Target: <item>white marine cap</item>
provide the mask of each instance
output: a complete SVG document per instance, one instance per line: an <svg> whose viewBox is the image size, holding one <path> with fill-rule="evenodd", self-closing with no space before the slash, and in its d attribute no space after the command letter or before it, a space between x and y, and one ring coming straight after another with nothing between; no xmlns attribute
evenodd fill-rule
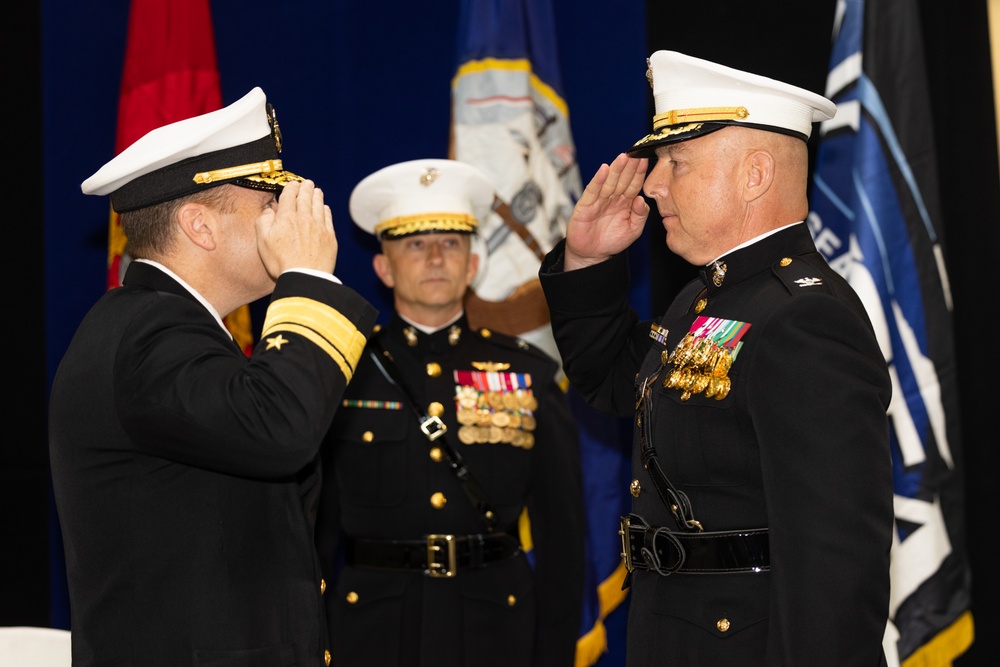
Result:
<svg viewBox="0 0 1000 667"><path fill-rule="evenodd" d="M417 234L441 232L474 233L491 210L495 191L489 179L478 169L467 163L445 159L417 159L387 166L369 175L357 184L350 195L349 208L351 216L359 227L381 239L391 239Z"/></svg>
<svg viewBox="0 0 1000 667"><path fill-rule="evenodd" d="M628 152L632 157L651 157L659 145L688 140L731 125L743 126L782 133L808 140L814 123L832 118L837 110L835 104L821 95L777 80L731 68L676 52L660 50L653 53L647 60L647 78L653 90L655 109L652 133L636 142Z"/></svg>
<svg viewBox="0 0 1000 667"><path fill-rule="evenodd" d="M278 156L281 151L281 136L273 108L260 88L256 87L228 107L159 127L142 136L81 184L84 194L110 195L113 209L120 213L161 203L226 183L249 188L278 192L287 182L303 178L284 170Z"/></svg>

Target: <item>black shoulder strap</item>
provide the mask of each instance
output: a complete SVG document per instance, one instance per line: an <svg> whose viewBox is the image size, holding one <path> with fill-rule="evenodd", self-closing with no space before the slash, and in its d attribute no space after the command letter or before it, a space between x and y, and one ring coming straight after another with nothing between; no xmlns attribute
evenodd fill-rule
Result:
<svg viewBox="0 0 1000 667"><path fill-rule="evenodd" d="M402 391L410 404L415 414L421 431L431 444L441 440L438 445L446 455L451 469L461 484L466 495L479 513L483 516L488 532L493 530L497 522L497 517L482 488L473 475L464 459L446 437L447 427L439 417L429 415L421 409L414 395L402 376L390 353L383 346L377 336L373 336L370 340L371 345L379 352L371 351L373 360L383 373L387 380Z"/></svg>

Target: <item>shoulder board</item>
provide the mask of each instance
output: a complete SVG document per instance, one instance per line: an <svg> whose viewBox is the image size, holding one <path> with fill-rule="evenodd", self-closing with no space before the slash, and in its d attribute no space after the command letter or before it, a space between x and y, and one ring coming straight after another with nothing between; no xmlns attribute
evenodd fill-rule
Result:
<svg viewBox="0 0 1000 667"><path fill-rule="evenodd" d="M825 293L831 293L831 288L826 285L824 272L820 271L809 262L800 257L784 257L772 265L772 272L784 285L791 294L806 294L818 291Z"/></svg>

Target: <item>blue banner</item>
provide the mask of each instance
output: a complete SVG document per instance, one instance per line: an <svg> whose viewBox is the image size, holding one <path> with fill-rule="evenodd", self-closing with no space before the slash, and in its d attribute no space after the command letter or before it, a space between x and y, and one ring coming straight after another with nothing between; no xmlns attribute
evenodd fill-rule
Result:
<svg viewBox="0 0 1000 667"><path fill-rule="evenodd" d="M885 644L889 665L949 665L972 644L971 579L965 544L961 440L950 287L942 247L936 159L919 12L916 0L847 0L839 3L826 95L837 103L837 115L820 127L808 222L819 250L861 295L874 325L893 379L893 397L889 409L894 476L896 529L892 550L890 615Z"/></svg>
<svg viewBox="0 0 1000 667"><path fill-rule="evenodd" d="M565 224L582 190L566 104L560 80L553 9L549 0L462 0L460 9L457 69L452 84L452 135L450 157L478 166L495 184L498 200L488 220L480 221L487 252L473 288L479 299L465 303L469 318L532 342L559 359L537 277L541 256L565 235ZM609 636L604 621L625 599L618 518L628 511L629 439L620 419L594 411L570 386L567 394L579 431L587 520L587 566L582 624L577 644L576 667L591 667L608 651ZM505 307L518 302L517 313L531 311L536 300L546 320L532 330L511 330L511 318L504 318ZM625 641L616 634L611 641Z"/></svg>

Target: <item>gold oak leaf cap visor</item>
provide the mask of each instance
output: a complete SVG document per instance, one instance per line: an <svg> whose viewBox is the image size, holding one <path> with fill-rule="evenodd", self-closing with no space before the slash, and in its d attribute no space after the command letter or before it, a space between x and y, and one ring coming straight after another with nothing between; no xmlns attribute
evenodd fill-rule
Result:
<svg viewBox="0 0 1000 667"><path fill-rule="evenodd" d="M492 209L495 191L491 182L480 170L467 163L445 159L417 159L387 166L367 176L354 187L349 200L350 213L357 226L380 239L395 239L417 234L452 232L473 234Z"/></svg>
<svg viewBox="0 0 1000 667"><path fill-rule="evenodd" d="M831 119L837 110L835 104L821 95L780 81L735 69L673 51L656 51L647 60L647 78L653 90L655 112L652 132L635 143L627 152L631 157L653 157L658 146L692 139L727 126L743 126L782 133L808 140L813 123Z"/></svg>
<svg viewBox="0 0 1000 667"><path fill-rule="evenodd" d="M281 135L274 111L260 87L256 87L240 99L224 108L154 129L136 141L81 184L84 194L110 195L113 210L120 213L158 204L226 183L278 193L286 182L304 180L299 176L284 170L279 155L281 151Z"/></svg>

